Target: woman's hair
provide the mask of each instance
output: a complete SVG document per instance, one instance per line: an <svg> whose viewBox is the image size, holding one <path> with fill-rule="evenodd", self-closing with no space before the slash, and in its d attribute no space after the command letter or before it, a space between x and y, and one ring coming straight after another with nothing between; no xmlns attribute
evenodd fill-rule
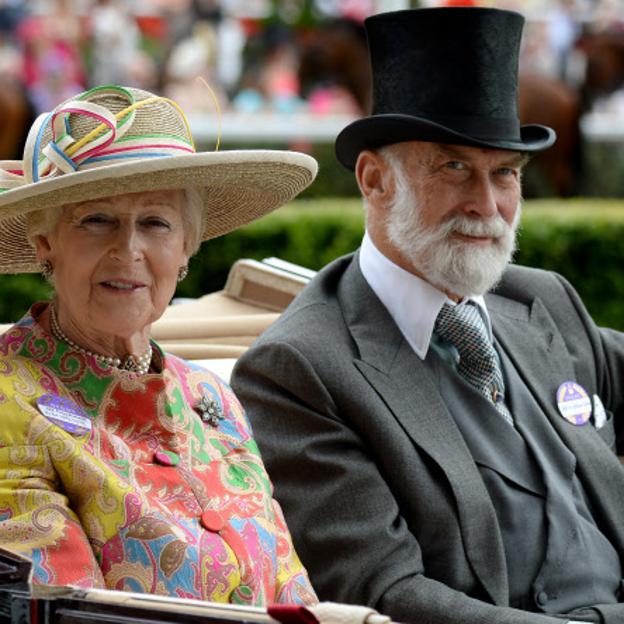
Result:
<svg viewBox="0 0 624 624"><path fill-rule="evenodd" d="M185 250L190 258L197 252L202 241L206 218L203 208L204 203L201 191L196 188L190 187L184 190L186 200L183 211L184 242ZM26 231L29 242L34 246L36 237L41 235L46 236L54 231L61 217L63 210L63 205L35 211L26 214Z"/></svg>
<svg viewBox="0 0 624 624"><path fill-rule="evenodd" d="M197 252L201 244L206 226L206 213L204 210L204 200L201 191L193 187L185 188L186 202L183 214L183 221L185 233L185 250L190 258Z"/></svg>

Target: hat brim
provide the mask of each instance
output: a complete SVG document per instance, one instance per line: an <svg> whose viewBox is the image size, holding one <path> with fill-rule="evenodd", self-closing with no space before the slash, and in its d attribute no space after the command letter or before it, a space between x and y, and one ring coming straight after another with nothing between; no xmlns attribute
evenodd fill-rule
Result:
<svg viewBox="0 0 624 624"><path fill-rule="evenodd" d="M128 193L157 190L195 188L202 194L206 216L202 241L228 233L269 213L293 199L314 180L317 170L317 163L312 157L297 152L265 150L232 150L220 152L205 152L188 155L145 159L105 166L60 176L0 193L0 273L35 272L39 270L34 251L26 236L26 215L32 211L51 208L69 203L85 201Z"/></svg>
<svg viewBox="0 0 624 624"><path fill-rule="evenodd" d="M414 140L526 152L537 152L549 147L556 141L556 133L551 128L536 124L523 125L520 129L521 137L519 141L509 140L480 138L461 133L427 119L403 114L381 114L356 120L343 129L336 139L335 150L337 158L346 168L354 170L359 153L366 149L375 149L390 144Z"/></svg>

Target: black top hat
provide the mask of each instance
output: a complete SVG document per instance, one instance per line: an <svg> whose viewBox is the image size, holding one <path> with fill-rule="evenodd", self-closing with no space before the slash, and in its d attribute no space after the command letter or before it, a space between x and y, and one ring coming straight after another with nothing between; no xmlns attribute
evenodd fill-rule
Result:
<svg viewBox="0 0 624 624"><path fill-rule="evenodd" d="M520 125L517 110L517 87L518 57L524 17L512 11L486 8L431 8L381 13L365 20L371 60L373 83L373 114L352 123L341 131L336 140L337 159L348 168L353 169L360 151L403 141L416 140L531 152L545 149L554 143L556 136L552 129L541 125Z"/></svg>

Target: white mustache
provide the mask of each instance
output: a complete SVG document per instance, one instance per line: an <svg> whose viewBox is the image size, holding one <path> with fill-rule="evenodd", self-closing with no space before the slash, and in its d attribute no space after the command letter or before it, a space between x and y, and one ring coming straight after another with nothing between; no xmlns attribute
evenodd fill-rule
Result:
<svg viewBox="0 0 624 624"><path fill-rule="evenodd" d="M447 235L454 233L476 237L481 237L500 238L506 235L512 227L499 216L494 217L488 220L476 219L459 215L454 217L444 224L444 229Z"/></svg>

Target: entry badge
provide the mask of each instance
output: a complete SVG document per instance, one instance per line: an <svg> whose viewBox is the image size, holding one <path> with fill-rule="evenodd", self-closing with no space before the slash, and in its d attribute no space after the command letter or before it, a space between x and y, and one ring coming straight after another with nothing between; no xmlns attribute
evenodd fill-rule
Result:
<svg viewBox="0 0 624 624"><path fill-rule="evenodd" d="M577 426L582 426L586 424L590 418L592 413L592 402L588 394L582 386L572 381L566 381L559 386L556 397L558 409L561 415L570 423Z"/></svg>
<svg viewBox="0 0 624 624"><path fill-rule="evenodd" d="M40 412L49 420L66 431L74 435L80 436L91 431L92 425L91 420L81 408L76 403L69 399L52 394L45 394L37 399L37 406Z"/></svg>

